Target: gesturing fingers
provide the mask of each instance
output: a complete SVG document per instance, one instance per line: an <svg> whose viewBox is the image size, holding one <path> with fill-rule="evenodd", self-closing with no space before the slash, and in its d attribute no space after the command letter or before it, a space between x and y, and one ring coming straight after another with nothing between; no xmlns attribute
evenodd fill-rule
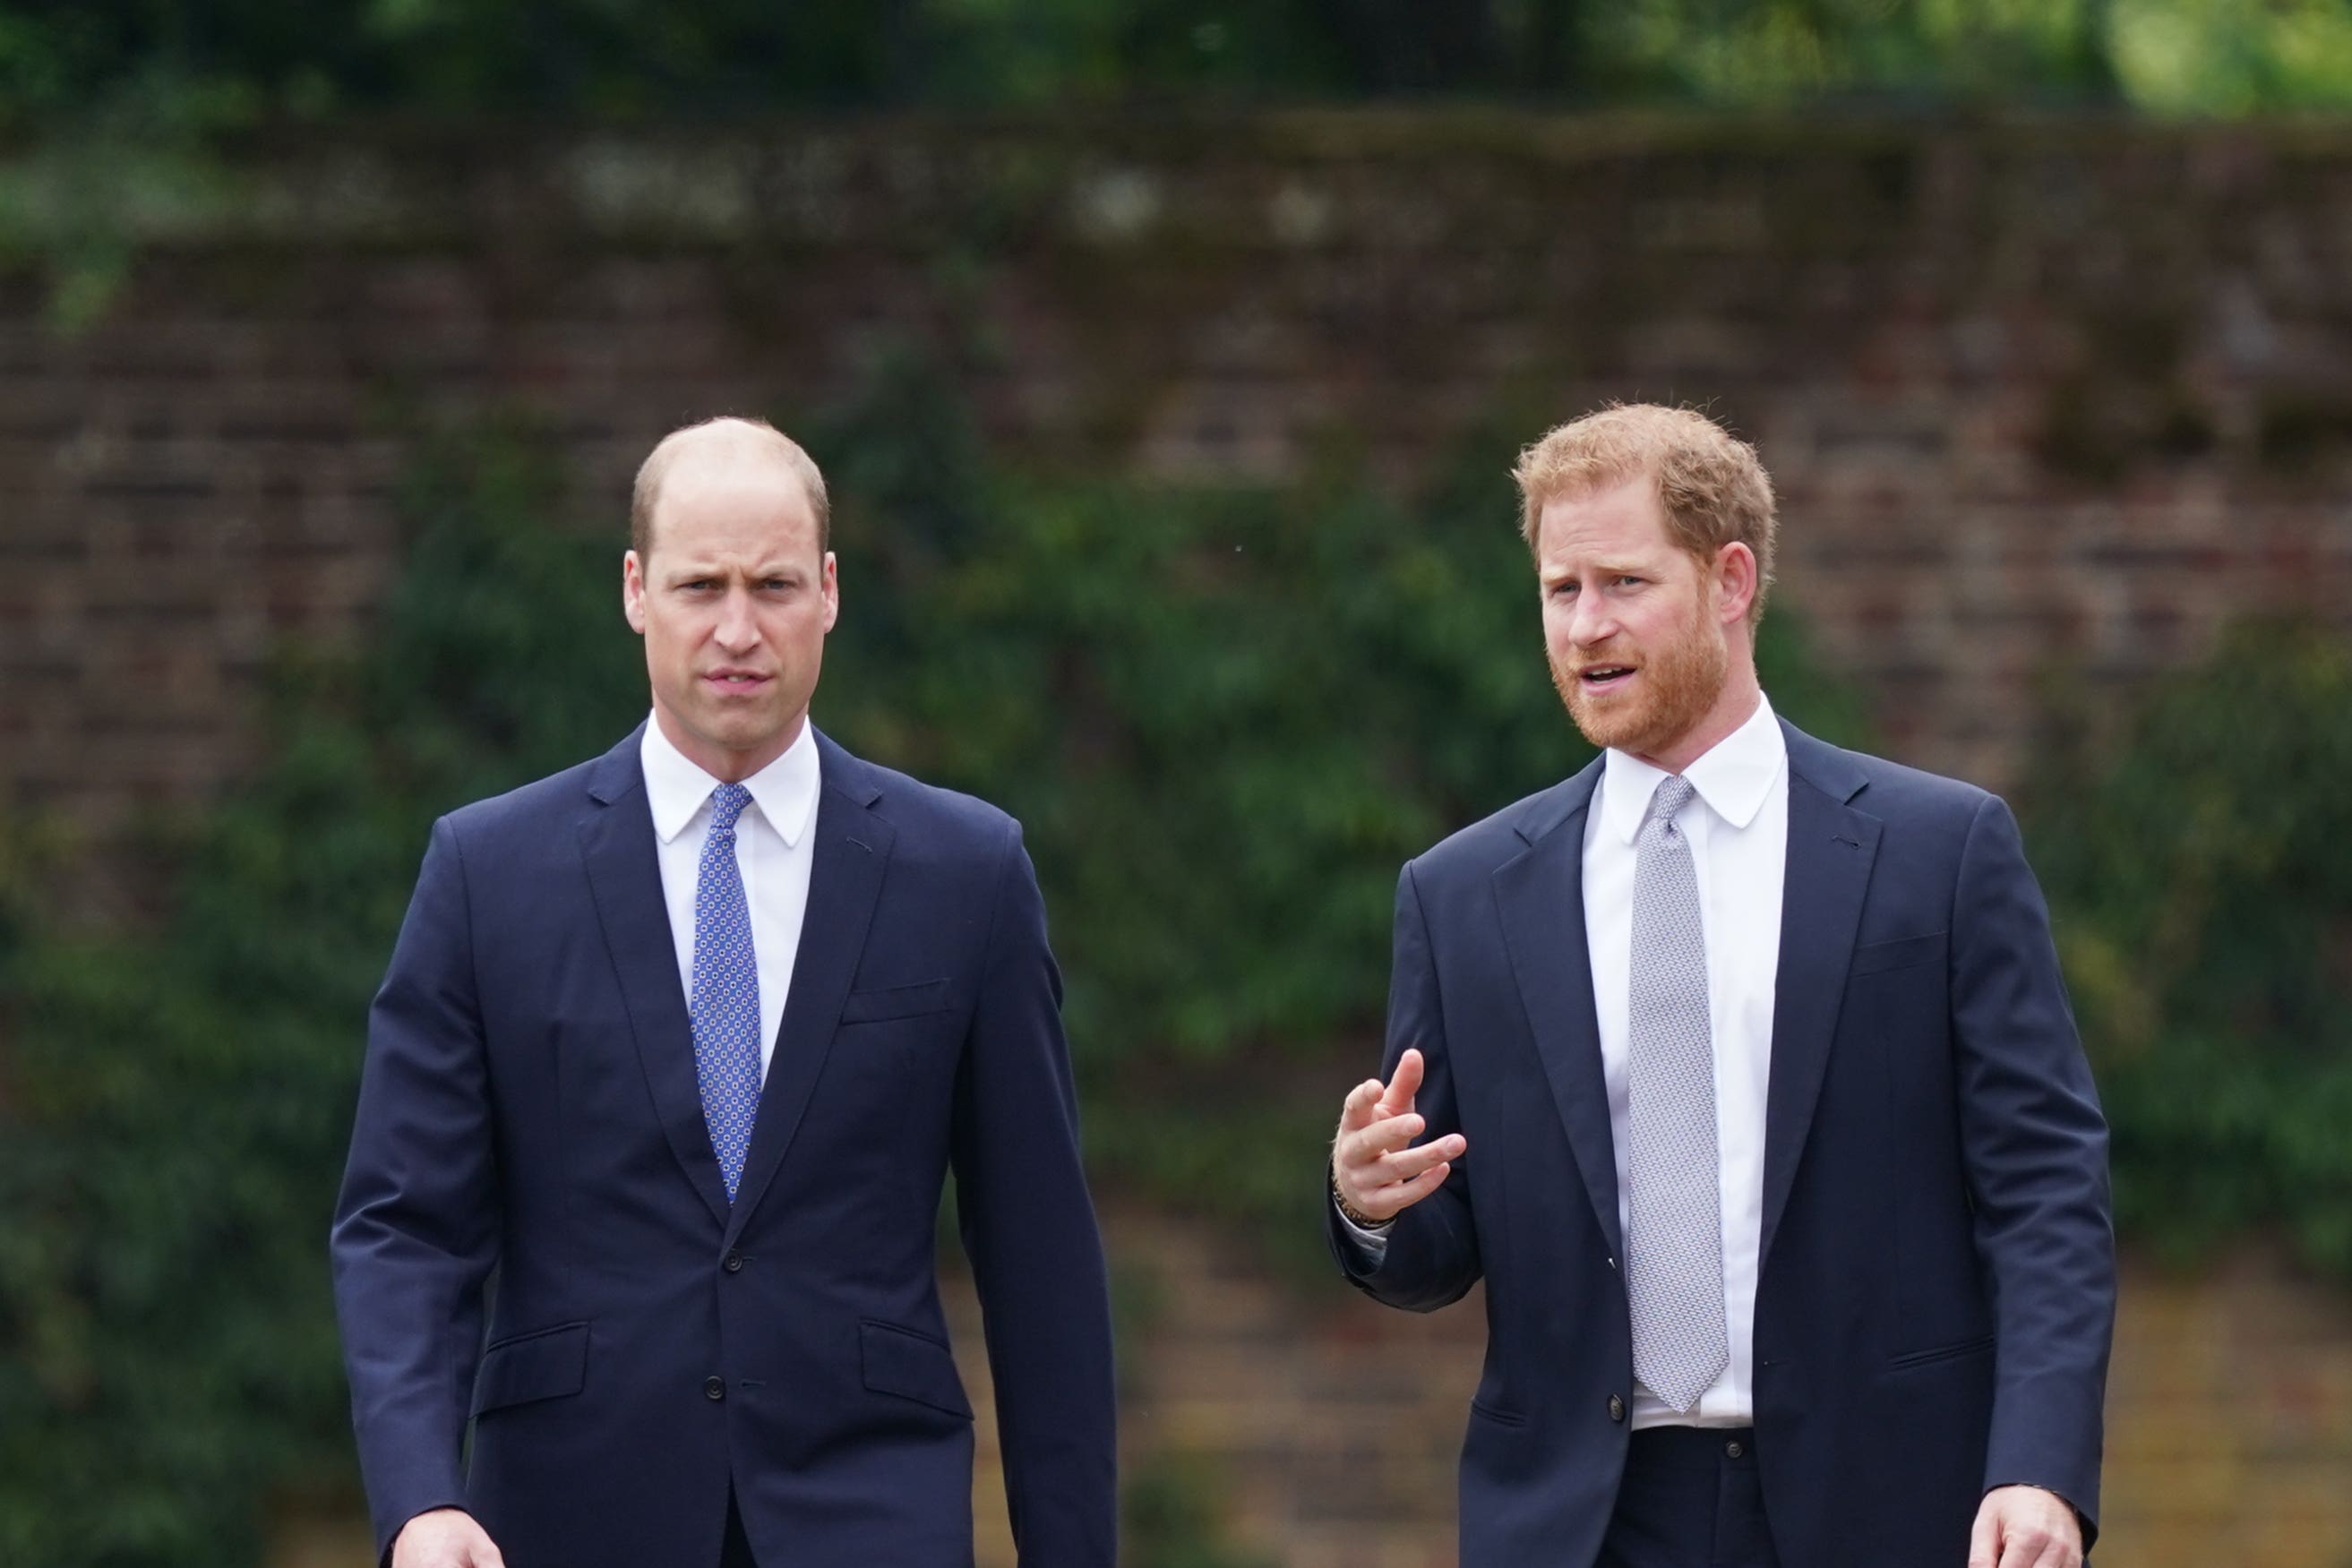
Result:
<svg viewBox="0 0 2352 1568"><path fill-rule="evenodd" d="M1462 1152L1463 1141L1459 1135L1448 1135L1417 1147L1409 1147L1381 1154L1360 1166L1359 1170L1369 1185L1407 1181L1418 1176L1432 1166L1450 1161Z"/></svg>
<svg viewBox="0 0 2352 1568"><path fill-rule="evenodd" d="M1342 1137L1335 1151L1335 1179L1350 1207L1374 1219L1387 1219L1432 1192L1450 1173L1451 1162L1464 1152L1466 1141L1459 1134L1449 1134L1415 1148L1408 1145L1424 1128L1419 1115L1391 1117Z"/></svg>
<svg viewBox="0 0 2352 1568"><path fill-rule="evenodd" d="M1411 1113L1424 1074L1424 1060L1417 1048L1409 1048L1402 1052L1391 1079L1381 1093L1377 1114L1391 1117Z"/></svg>
<svg viewBox="0 0 2352 1568"><path fill-rule="evenodd" d="M1463 1155L1467 1144L1460 1134L1448 1134L1415 1149L1411 1142L1425 1131L1425 1120L1412 1108L1423 1077L1424 1061L1417 1049L1405 1049L1388 1084L1372 1080L1358 1085L1346 1096L1333 1153L1333 1179L1348 1207L1360 1215L1383 1221L1427 1196L1449 1176L1452 1161Z"/></svg>
<svg viewBox="0 0 2352 1568"><path fill-rule="evenodd" d="M1349 1204L1360 1213L1375 1221L1386 1221L1430 1195L1449 1177L1452 1168L1451 1160L1440 1157L1431 1162L1409 1179L1361 1186L1348 1195ZM1343 1179L1342 1187L1345 1193L1349 1184Z"/></svg>

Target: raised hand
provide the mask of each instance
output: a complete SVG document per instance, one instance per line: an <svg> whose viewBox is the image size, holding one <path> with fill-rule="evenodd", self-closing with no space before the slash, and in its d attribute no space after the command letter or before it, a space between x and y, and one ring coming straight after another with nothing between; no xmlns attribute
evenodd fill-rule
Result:
<svg viewBox="0 0 2352 1568"><path fill-rule="evenodd" d="M1347 1207L1376 1222L1385 1222L1437 1189L1451 1174L1451 1162L1465 1152L1466 1141L1460 1134L1450 1134L1416 1148L1407 1146L1424 1131L1424 1119L1413 1112L1425 1065L1417 1048L1402 1052L1392 1079L1384 1086L1375 1078L1359 1085L1346 1097L1334 1145L1334 1178Z"/></svg>
<svg viewBox="0 0 2352 1568"><path fill-rule="evenodd" d="M419 1514L407 1522L395 1540L390 1568L505 1568L502 1554L472 1516L457 1509L439 1509Z"/></svg>

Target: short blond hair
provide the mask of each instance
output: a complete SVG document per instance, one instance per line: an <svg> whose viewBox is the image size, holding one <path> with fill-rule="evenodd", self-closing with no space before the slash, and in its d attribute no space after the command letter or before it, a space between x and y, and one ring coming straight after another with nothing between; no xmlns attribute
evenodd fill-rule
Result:
<svg viewBox="0 0 2352 1568"><path fill-rule="evenodd" d="M690 450L704 446L774 460L796 475L803 486L815 523L820 555L829 548L829 501L824 479L815 462L802 446L764 420L754 417L722 415L673 431L655 447L638 469L632 493L630 548L643 559L651 549L654 517L663 483L671 466Z"/></svg>
<svg viewBox="0 0 2352 1568"><path fill-rule="evenodd" d="M1678 547L1706 561L1731 541L1746 544L1758 562L1758 588L1748 615L1751 625L1759 620L1773 575L1777 512L1772 485L1755 447L1694 409L1614 403L1554 429L1523 450L1513 473L1523 497L1522 533L1532 551L1537 546L1541 512L1554 500L1580 498L1643 476L1653 481L1670 535Z"/></svg>

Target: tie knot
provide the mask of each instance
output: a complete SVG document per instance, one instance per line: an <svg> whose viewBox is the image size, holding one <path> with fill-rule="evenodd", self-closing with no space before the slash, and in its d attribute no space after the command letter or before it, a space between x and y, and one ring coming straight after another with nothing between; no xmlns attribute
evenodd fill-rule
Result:
<svg viewBox="0 0 2352 1568"><path fill-rule="evenodd" d="M713 814L711 826L713 831L732 831L741 813L751 801L751 796L747 788L740 783L728 783L718 786L711 793Z"/></svg>
<svg viewBox="0 0 2352 1568"><path fill-rule="evenodd" d="M1695 795L1695 787L1682 775L1670 775L1660 782L1654 792L1645 826L1671 824L1672 821Z"/></svg>

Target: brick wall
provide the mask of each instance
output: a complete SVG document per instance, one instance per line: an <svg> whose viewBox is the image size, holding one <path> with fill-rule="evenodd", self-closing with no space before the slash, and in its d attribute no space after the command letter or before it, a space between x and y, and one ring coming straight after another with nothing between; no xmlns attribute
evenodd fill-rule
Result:
<svg viewBox="0 0 2352 1568"><path fill-rule="evenodd" d="M1900 756L2000 784L2034 742L2038 677L2054 666L2127 684L2197 652L2221 621L2255 607L2352 610L2352 131L2159 131L2045 122L1966 130L1651 123L1465 114L1083 123L908 120L558 141L398 131L240 154L227 194L122 210L141 259L108 314L75 335L47 327L27 264L0 278L0 806L57 807L103 838L151 803L201 801L237 773L252 677L274 637L348 637L392 568L405 432L520 409L556 435L578 486L577 514L619 528L626 474L662 429L719 408L761 408L789 421L842 392L885 343L928 344L957 363L994 434L1038 460L1108 461L1173 480L1285 474L1323 433L1350 431L1381 468L1402 475L1498 410L1520 436L1610 395L1704 400L1760 442L1786 497L1785 598L1810 616L1824 652L1859 675Z"/></svg>

